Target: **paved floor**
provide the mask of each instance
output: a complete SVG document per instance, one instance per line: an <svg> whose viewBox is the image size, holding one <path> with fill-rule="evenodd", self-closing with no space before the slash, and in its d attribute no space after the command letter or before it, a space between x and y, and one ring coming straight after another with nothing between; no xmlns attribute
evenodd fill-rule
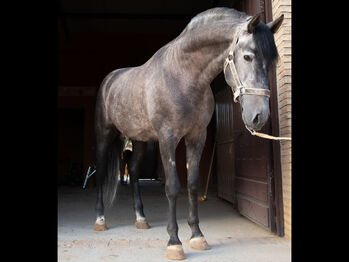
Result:
<svg viewBox="0 0 349 262"><path fill-rule="evenodd" d="M94 188L85 190L74 187L59 187L58 192L58 261L82 261L86 262L93 261L147 261L151 262L164 261L170 261L165 258L166 246L168 239L166 228L167 224L167 201L163 186L157 181L142 181L142 193L145 213L151 228L147 230L136 229L134 222L134 216L129 186L120 187L115 205L105 210L106 222L109 230L101 232L95 232L93 228L95 217L94 207L96 199L96 192ZM212 249L205 251L196 251L189 248L189 240L191 232L186 220L188 211L187 195L183 191L178 198L177 207L177 214L179 229L179 236L182 242L187 257L185 261L254 262L278 262L291 261L291 243L285 239L271 233L238 214L230 204L217 198L213 194L208 196L208 200L199 204L200 224L201 229Z"/></svg>

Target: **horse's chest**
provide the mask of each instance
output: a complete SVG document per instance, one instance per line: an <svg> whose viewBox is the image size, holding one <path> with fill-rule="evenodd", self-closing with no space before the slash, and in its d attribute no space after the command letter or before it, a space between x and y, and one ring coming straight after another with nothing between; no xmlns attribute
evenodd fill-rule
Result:
<svg viewBox="0 0 349 262"><path fill-rule="evenodd" d="M151 122L160 129L164 124L169 129L177 136L182 137L195 130L205 130L210 121L214 108L214 100L212 92L210 88L206 89L203 89L203 92L195 97L192 92L187 92L177 93L169 98L171 99L167 99L163 96L153 103L155 109L149 110L156 113L149 115L153 117Z"/></svg>

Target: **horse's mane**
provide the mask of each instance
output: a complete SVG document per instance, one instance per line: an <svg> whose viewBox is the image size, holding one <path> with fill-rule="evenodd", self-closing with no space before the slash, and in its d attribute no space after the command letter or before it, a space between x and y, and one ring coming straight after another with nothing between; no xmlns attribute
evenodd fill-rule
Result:
<svg viewBox="0 0 349 262"><path fill-rule="evenodd" d="M206 25L214 26L215 25L220 25L223 23L232 25L232 26L242 20L242 19L247 17L247 15L234 9L223 7L217 7L215 8L209 9L203 12L198 14L192 18L188 24L184 29L181 34L181 35L185 34L189 32L192 33L196 29L201 28Z"/></svg>
<svg viewBox="0 0 349 262"><path fill-rule="evenodd" d="M213 23L228 23L232 25L242 20L247 17L246 13L240 12L234 9L227 8L223 7L219 7L215 8L209 9L193 17L187 26L184 31L191 30L208 23L212 24Z"/></svg>
<svg viewBox="0 0 349 262"><path fill-rule="evenodd" d="M187 36L188 38L193 39L196 37L196 32L200 33L201 28L205 29L205 34L209 39L210 34L214 33L218 30L222 30L223 27L232 28L237 24L245 21L248 16L246 13L238 11L234 9L222 7L215 8L209 9L195 16L191 20L182 32L178 37L179 38ZM273 64L277 60L278 56L278 52L275 44L274 37L272 33L265 24L259 22L259 25L257 26L253 36L259 50L269 65Z"/></svg>

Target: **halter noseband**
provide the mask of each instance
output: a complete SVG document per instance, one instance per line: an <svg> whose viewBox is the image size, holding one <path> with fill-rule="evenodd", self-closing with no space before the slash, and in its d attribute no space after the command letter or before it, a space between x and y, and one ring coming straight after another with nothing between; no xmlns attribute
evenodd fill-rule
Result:
<svg viewBox="0 0 349 262"><path fill-rule="evenodd" d="M249 94L250 95L258 95L270 97L270 90L266 89L258 88L248 88L243 86L240 80L237 72L235 67L234 58L234 50L236 45L238 41L238 39L242 31L241 27L234 36L231 49L229 52L229 54L224 63L224 74L227 67L227 65L229 65L235 84L233 84L227 83L231 86L233 85L233 98L234 102L238 102L237 98L241 95Z"/></svg>

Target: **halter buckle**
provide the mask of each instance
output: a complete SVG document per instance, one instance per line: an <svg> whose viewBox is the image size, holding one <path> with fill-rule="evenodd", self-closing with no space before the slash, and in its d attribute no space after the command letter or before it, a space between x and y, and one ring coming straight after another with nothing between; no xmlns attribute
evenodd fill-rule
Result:
<svg viewBox="0 0 349 262"><path fill-rule="evenodd" d="M234 102L238 102L237 98L240 96L241 92L242 89L243 91L243 87L244 86L240 85L236 88L235 88L234 92L233 97Z"/></svg>

